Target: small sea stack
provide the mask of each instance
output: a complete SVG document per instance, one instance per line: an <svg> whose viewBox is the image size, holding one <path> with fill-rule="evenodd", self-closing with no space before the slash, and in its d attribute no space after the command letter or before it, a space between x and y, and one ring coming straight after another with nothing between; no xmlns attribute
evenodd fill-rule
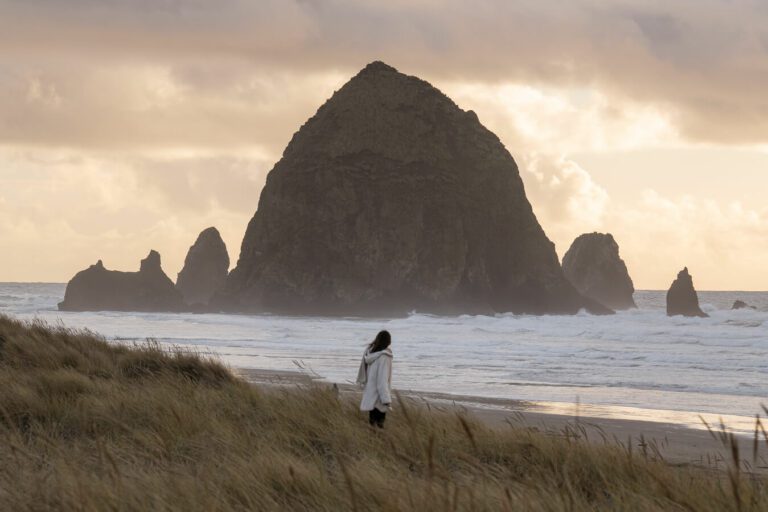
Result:
<svg viewBox="0 0 768 512"><path fill-rule="evenodd" d="M226 246L218 230L214 227L210 227L201 232L194 244L190 248L185 260L184 266L177 278L176 287L181 294L185 304L195 309L207 306L212 298L223 286L227 278L230 262Z"/></svg>
<svg viewBox="0 0 768 512"><path fill-rule="evenodd" d="M667 316L674 316L680 315L690 317L700 317L704 318L709 316L700 309L697 293L693 285L692 277L686 267L678 273L677 279L673 282L667 294Z"/></svg>
<svg viewBox="0 0 768 512"><path fill-rule="evenodd" d="M741 300L736 300L733 305L731 309L734 310L747 309L756 310L756 307L752 306Z"/></svg>
<svg viewBox="0 0 768 512"><path fill-rule="evenodd" d="M160 254L152 249L145 259L141 261L140 270L136 272L125 272L109 270L105 268L101 260L87 269L77 273L67 285L64 299L57 307L62 311L115 311L168 312L179 311L183 309L181 293L177 291L174 284L162 270Z"/></svg>
<svg viewBox="0 0 768 512"><path fill-rule="evenodd" d="M605 306L615 310L623 310L637 308L633 298L634 290L633 282L629 274L625 263L619 255L619 246L611 234L594 233L584 234L576 238L563 258L562 266L566 277L576 288L583 295L599 302Z"/></svg>

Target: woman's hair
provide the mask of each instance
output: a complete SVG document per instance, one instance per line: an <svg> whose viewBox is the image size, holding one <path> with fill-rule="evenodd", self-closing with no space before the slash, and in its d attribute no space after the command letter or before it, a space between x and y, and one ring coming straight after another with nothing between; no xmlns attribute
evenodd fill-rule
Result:
<svg viewBox="0 0 768 512"><path fill-rule="evenodd" d="M389 332L385 330L381 330L377 335L373 342L369 343L369 351L372 353L378 352L386 349L390 346L391 342L391 336Z"/></svg>

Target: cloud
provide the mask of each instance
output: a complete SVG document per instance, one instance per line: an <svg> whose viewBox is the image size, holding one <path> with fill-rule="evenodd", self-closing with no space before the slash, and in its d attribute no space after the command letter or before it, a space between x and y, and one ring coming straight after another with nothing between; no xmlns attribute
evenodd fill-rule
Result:
<svg viewBox="0 0 768 512"><path fill-rule="evenodd" d="M6 75L27 77L31 68L46 72L58 62L63 68L102 69L103 99L120 106L130 84L156 84L155 91L134 91L166 108L169 121L148 127L148 140L183 126L197 142L205 136L192 128L216 111L223 122L211 140L235 138L242 128L258 129L239 115L240 109L227 110L232 89L212 76L244 77L254 73L269 77L338 74L346 77L372 59L382 58L406 71L440 82L491 82L571 89L587 88L599 91L613 102L647 103L668 114L682 134L689 139L725 143L766 143L768 103L764 94L768 81L768 8L761 0L682 0L677 2L628 0L607 3L591 0L551 3L530 0L477 2L420 0L376 3L347 0L307 1L272 0L187 1L114 0L109 2L34 0L0 3L0 32L5 36L0 51ZM89 104L103 104L88 86L79 98L76 85L59 84L61 76L40 82L42 96L83 104L87 116ZM201 89L183 90L179 84L209 87L205 96L212 101L198 113L178 114L171 103L180 93L201 94ZM76 83L92 74L73 73ZM208 77L198 75L207 68L213 71ZM141 77L144 67L151 76Z"/></svg>
<svg viewBox="0 0 768 512"><path fill-rule="evenodd" d="M332 74L303 77L286 73L267 78L256 70L245 70L220 64L204 69L194 66L167 67L154 65L118 62L106 68L90 63L51 63L39 69L26 65L9 75L0 75L0 145L56 147L143 152L173 149L202 150L233 150L277 157L295 129L331 94L339 78Z"/></svg>
<svg viewBox="0 0 768 512"><path fill-rule="evenodd" d="M553 228L564 225L579 226L586 230L593 229L601 225L609 200L607 192L592 180L591 176L576 163L563 157L554 157L546 155L533 154L524 160L522 174L526 187L526 192L531 202L538 206L537 211L543 224Z"/></svg>
<svg viewBox="0 0 768 512"><path fill-rule="evenodd" d="M715 200L685 195L675 197L665 196L652 188L640 192L637 202L608 212L607 227L614 231L630 270L639 282L654 283L661 287L670 285L677 272L685 266L690 267L699 289L764 289L766 284L761 270L768 250L768 209L751 209L736 201L724 204Z"/></svg>
<svg viewBox="0 0 768 512"><path fill-rule="evenodd" d="M550 239L555 243L558 254L562 257L576 237L583 233L603 230L610 203L607 191L592 180L590 174L574 162L562 156L532 153L519 160L519 164L527 195L534 208L537 218Z"/></svg>
<svg viewBox="0 0 768 512"><path fill-rule="evenodd" d="M166 159L126 158L137 181L137 186L146 193L154 195L156 201L163 204L170 210L182 214L190 212L203 212L213 209L220 209L242 214L243 212L254 211L258 202L258 198L272 163L264 160L221 156L207 156Z"/></svg>
<svg viewBox="0 0 768 512"><path fill-rule="evenodd" d="M21 151L0 150L0 248L0 280L57 281L67 280L76 272L102 258L109 268L132 271L151 248L161 252L165 271L172 279L181 268L187 250L201 230L212 225L218 227L227 245L232 259L236 260L245 226L255 210L266 169L263 161L211 156L167 162L114 154L97 156L70 150L33 149Z"/></svg>
<svg viewBox="0 0 768 512"><path fill-rule="evenodd" d="M682 142L668 115L653 106L629 102L612 102L610 98L596 90L588 89L563 89L547 87L535 88L527 85L455 82L448 82L439 86L463 108L475 110L483 124L496 133L509 145L513 155L523 151L550 151L554 148L563 153L628 149L640 147L659 147Z"/></svg>

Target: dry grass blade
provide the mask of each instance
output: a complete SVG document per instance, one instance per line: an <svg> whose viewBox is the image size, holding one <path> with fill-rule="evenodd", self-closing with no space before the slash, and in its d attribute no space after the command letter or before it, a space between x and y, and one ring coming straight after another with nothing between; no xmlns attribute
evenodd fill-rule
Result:
<svg viewBox="0 0 768 512"><path fill-rule="evenodd" d="M431 479L433 478L435 468L434 461L434 452L435 438L434 433L430 434L428 441L426 453L428 472L428 478Z"/></svg>
<svg viewBox="0 0 768 512"><path fill-rule="evenodd" d="M351 508L355 512L359 510L358 506L358 502L357 495L355 491L355 487L353 482L352 477L346 465L340 458L338 462L345 480L349 494L350 498Z"/></svg>
<svg viewBox="0 0 768 512"><path fill-rule="evenodd" d="M719 440L719 438L713 430L710 425L705 419L703 416L699 415L699 418L702 423L706 428L709 433L715 440Z"/></svg>
<svg viewBox="0 0 768 512"><path fill-rule="evenodd" d="M474 434L471 427L465 417L461 415L457 415L458 420L463 430L470 442L474 451L477 452L478 448L476 443Z"/></svg>
<svg viewBox="0 0 768 512"><path fill-rule="evenodd" d="M768 433L765 428L761 421L759 426L763 436L764 440L766 444L766 447L768 447Z"/></svg>
<svg viewBox="0 0 768 512"><path fill-rule="evenodd" d="M401 411L407 423L411 427L413 427L414 423L410 413L410 409L405 400L399 391L395 391L394 393L397 399L400 411Z"/></svg>

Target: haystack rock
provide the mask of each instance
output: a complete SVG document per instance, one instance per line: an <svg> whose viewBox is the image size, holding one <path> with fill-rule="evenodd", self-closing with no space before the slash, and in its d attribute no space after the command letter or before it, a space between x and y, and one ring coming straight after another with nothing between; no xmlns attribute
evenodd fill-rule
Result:
<svg viewBox="0 0 768 512"><path fill-rule="evenodd" d="M63 311L96 311L103 310L126 311L180 311L183 305L181 295L176 289L173 283L162 270L160 254L153 250L141 262L139 272L124 272L107 270L101 260L87 269L80 272L67 284L64 301L57 306Z"/></svg>
<svg viewBox="0 0 768 512"><path fill-rule="evenodd" d="M575 239L570 248L564 256L562 264L566 278L571 282L582 295L593 299L610 308L617 310L623 310L637 307L633 299L634 288L625 263L619 256L619 247L611 234L592 233L582 235Z"/></svg>
<svg viewBox="0 0 768 512"><path fill-rule="evenodd" d="M448 313L575 313L583 308L602 313L611 311L580 295L564 277L554 247L541 228L526 197L516 163L497 137L481 125L475 113L464 111L427 82L403 74L379 61L367 66L339 90L294 135L282 157L269 174L256 213L248 227L237 266L229 276L222 300L226 307L243 311L268 311L303 314L394 314L418 311Z"/></svg>
<svg viewBox="0 0 768 512"><path fill-rule="evenodd" d="M226 246L215 226L201 232L193 246L189 249L182 271L178 274L176 288L181 292L184 302L191 306L206 306L214 294L220 291L227 278L230 262Z"/></svg>
<svg viewBox="0 0 768 512"><path fill-rule="evenodd" d="M680 315L692 317L709 317L700 308L697 294L693 284L692 278L686 266L678 275L677 278L673 283L667 294L667 315L670 316Z"/></svg>

